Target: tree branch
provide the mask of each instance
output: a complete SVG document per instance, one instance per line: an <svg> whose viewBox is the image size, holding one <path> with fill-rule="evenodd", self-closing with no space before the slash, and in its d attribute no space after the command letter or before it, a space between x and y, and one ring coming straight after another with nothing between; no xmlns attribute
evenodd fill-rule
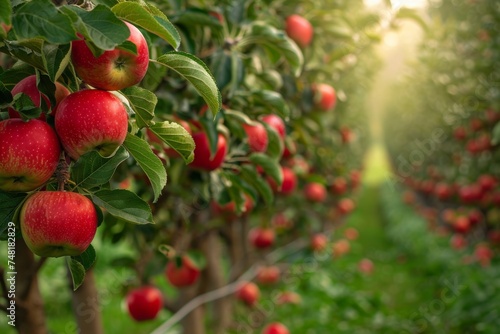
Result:
<svg viewBox="0 0 500 334"><path fill-rule="evenodd" d="M181 320L192 311L198 307L209 302L228 296L236 292L242 282L249 281L255 277L258 264L254 264L235 281L227 285L198 296L194 298L186 304L176 313L159 327L150 334L163 334ZM274 263L284 257L302 249L308 245L308 242L304 239L298 239L266 255L265 260L270 263Z"/></svg>

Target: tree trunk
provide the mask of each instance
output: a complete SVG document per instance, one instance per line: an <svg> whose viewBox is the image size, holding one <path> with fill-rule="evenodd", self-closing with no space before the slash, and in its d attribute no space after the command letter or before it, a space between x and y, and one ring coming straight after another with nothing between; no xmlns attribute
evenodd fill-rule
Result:
<svg viewBox="0 0 500 334"><path fill-rule="evenodd" d="M79 330L78 333L87 334L85 333L100 334L104 334L99 304L98 293L93 272L93 268L86 272L84 281L80 287L75 291L73 291L72 298L72 303L77 325Z"/></svg>
<svg viewBox="0 0 500 334"><path fill-rule="evenodd" d="M204 277L207 283L206 288L209 292L227 285L227 280L224 274L224 269L221 262L223 256L222 251L222 244L217 232L218 231L212 231L204 238L204 242L200 246L203 253L206 254L207 266ZM213 310L214 330L216 334L221 334L225 333L232 320L232 296L228 296L217 300L212 303Z"/></svg>
<svg viewBox="0 0 500 334"><path fill-rule="evenodd" d="M183 334L205 334L204 311L203 305L195 309L186 316L181 322L183 329ZM197 284L194 286L182 288L178 300L179 308L187 303L199 294L200 284ZM204 277L199 277L202 279Z"/></svg>
<svg viewBox="0 0 500 334"><path fill-rule="evenodd" d="M43 300L38 286L37 265L34 255L29 249L22 238L16 239L16 255L15 259L17 275L16 276L16 329L21 334L44 334L48 333L43 306Z"/></svg>

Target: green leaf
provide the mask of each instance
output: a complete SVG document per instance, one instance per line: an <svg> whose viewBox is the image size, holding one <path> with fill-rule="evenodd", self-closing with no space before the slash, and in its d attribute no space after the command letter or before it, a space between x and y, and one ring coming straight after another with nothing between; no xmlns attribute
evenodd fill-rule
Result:
<svg viewBox="0 0 500 334"><path fill-rule="evenodd" d="M211 120L206 117L203 117L199 119L202 126L202 127L205 131L205 133L208 139L211 156L211 160L215 155L217 151L219 134L217 127L217 122L215 122Z"/></svg>
<svg viewBox="0 0 500 334"><path fill-rule="evenodd" d="M1 80L0 82L0 108L4 108L11 103L13 98L12 97L10 90L8 89L7 88Z"/></svg>
<svg viewBox="0 0 500 334"><path fill-rule="evenodd" d="M71 44L56 45L47 43L43 43L42 56L43 62L49 77L54 83L59 77L62 73L68 64L70 60L71 51Z"/></svg>
<svg viewBox="0 0 500 334"><path fill-rule="evenodd" d="M198 58L190 54L182 52L170 52L160 56L157 60L157 62L176 72L191 83L198 92L204 99L215 117L220 109L222 104L221 100L221 96L214 79L208 67Z"/></svg>
<svg viewBox="0 0 500 334"><path fill-rule="evenodd" d="M7 228L9 222L14 222L15 214L17 210L27 197L27 193L17 193L1 192L0 190L0 236Z"/></svg>
<svg viewBox="0 0 500 334"><path fill-rule="evenodd" d="M85 268L82 263L70 257L67 257L68 268L70 272L72 279L73 285L73 289L74 291L78 289L80 287L84 280L85 276Z"/></svg>
<svg viewBox="0 0 500 334"><path fill-rule="evenodd" d="M491 141L492 145L496 145L500 143L500 122L497 122L497 123L493 129L492 134L492 139Z"/></svg>
<svg viewBox="0 0 500 334"><path fill-rule="evenodd" d="M43 40L39 39L28 39L30 40L17 41L13 41L6 44L0 47L0 51L7 53L18 59L23 61L40 70L44 72L46 71L43 60L42 55L42 51Z"/></svg>
<svg viewBox="0 0 500 334"><path fill-rule="evenodd" d="M150 125L152 120L154 116L154 111L158 100L156 95L152 92L146 89L136 86L132 86L121 91L126 97L135 113L135 117L138 127L142 128Z"/></svg>
<svg viewBox="0 0 500 334"><path fill-rule="evenodd" d="M407 7L403 7L398 10L398 11L395 16L396 19L407 19L411 20L420 25L423 30L427 30L428 26L424 19L419 13L419 12L413 9Z"/></svg>
<svg viewBox="0 0 500 334"><path fill-rule="evenodd" d="M268 145L266 153L271 157L276 159L280 159L282 156L284 148L284 144L282 139L279 135L277 131L270 127L267 123L263 123L263 124L266 128L268 136Z"/></svg>
<svg viewBox="0 0 500 334"><path fill-rule="evenodd" d="M8 25L11 24L11 17L12 13L11 0L0 0L0 23L4 23Z"/></svg>
<svg viewBox="0 0 500 334"><path fill-rule="evenodd" d="M93 203L103 208L111 215L128 222L139 224L148 224L153 223L153 219L151 209L147 203L133 192L121 189L117 189L113 190L101 190L96 192L91 195Z"/></svg>
<svg viewBox="0 0 500 334"><path fill-rule="evenodd" d="M18 112L23 120L27 120L37 118L41 116L42 110L41 108L36 106L28 95L24 93L17 93L14 97L12 108Z"/></svg>
<svg viewBox="0 0 500 334"><path fill-rule="evenodd" d="M188 164L192 162L194 158L194 152L195 144L193 139L189 133L178 123L165 121L166 122L159 122L152 125L149 128L152 132L170 147L182 156L186 164Z"/></svg>
<svg viewBox="0 0 500 334"><path fill-rule="evenodd" d="M272 190L270 186L267 181L263 179L261 175L257 172L256 168L250 165L243 165L241 168L241 175L242 179L253 186L261 195L266 205L272 205L274 199L274 195Z"/></svg>
<svg viewBox="0 0 500 334"><path fill-rule="evenodd" d="M284 32L261 22L257 22L251 27L250 34L244 37L240 43L241 45L252 44L260 44L272 53L276 53L284 57L292 68L295 75L298 76L301 72L304 60L303 55L299 47L290 39L287 36ZM270 59L275 61L278 59Z"/></svg>
<svg viewBox="0 0 500 334"><path fill-rule="evenodd" d="M38 0L25 3L16 10L12 17L12 21L15 33L18 39L23 39L40 38L54 44L66 44L77 38L77 36L71 20L68 16L61 13L50 0Z"/></svg>
<svg viewBox="0 0 500 334"><path fill-rule="evenodd" d="M71 168L71 179L75 182L76 186L89 189L105 184L110 180L119 164L126 160L129 156L128 152L121 146L112 157L106 158L102 157L97 151L91 151L80 157Z"/></svg>
<svg viewBox="0 0 500 334"><path fill-rule="evenodd" d="M261 153L252 153L249 157L250 161L255 165L262 167L265 173L271 177L279 185L281 185L283 181L282 169L277 159L272 158L265 154Z"/></svg>
<svg viewBox="0 0 500 334"><path fill-rule="evenodd" d="M121 2L112 7L112 11L119 17L141 27L165 40L176 50L180 45L180 35L171 22L169 21L165 15L160 15L161 13L151 5L147 5L134 2Z"/></svg>
<svg viewBox="0 0 500 334"><path fill-rule="evenodd" d="M111 50L125 42L130 35L130 31L124 22L115 16L115 14L107 7L103 5L97 5L94 9L88 11L76 6L64 6L60 9L69 16L73 21L74 25L79 33L84 36L85 39L95 45L98 49L105 50Z"/></svg>
<svg viewBox="0 0 500 334"><path fill-rule="evenodd" d="M283 118L287 118L289 115L289 108L285 101L283 97L280 93L268 90L260 90L258 91L254 91L253 94L260 103L268 108L273 110L277 114Z"/></svg>
<svg viewBox="0 0 500 334"><path fill-rule="evenodd" d="M71 257L71 259L78 262L82 264L82 265L86 271L90 269L92 267L96 260L96 253L94 248L91 244L83 253L78 256L75 256Z"/></svg>
<svg viewBox="0 0 500 334"><path fill-rule="evenodd" d="M128 133L126 139L123 145L143 170L150 181L154 192L154 202L156 202L160 195L162 190L166 184L167 180L167 176L166 171L161 161L153 152L148 143L144 140Z"/></svg>

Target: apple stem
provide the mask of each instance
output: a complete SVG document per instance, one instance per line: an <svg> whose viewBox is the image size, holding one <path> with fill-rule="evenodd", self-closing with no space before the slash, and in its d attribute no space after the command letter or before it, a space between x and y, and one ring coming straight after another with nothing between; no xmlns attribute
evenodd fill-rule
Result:
<svg viewBox="0 0 500 334"><path fill-rule="evenodd" d="M56 173L56 177L58 182L58 190L60 191L64 191L65 184L68 182L70 176L69 169L69 165L66 160L64 153L61 156L60 160L55 173Z"/></svg>

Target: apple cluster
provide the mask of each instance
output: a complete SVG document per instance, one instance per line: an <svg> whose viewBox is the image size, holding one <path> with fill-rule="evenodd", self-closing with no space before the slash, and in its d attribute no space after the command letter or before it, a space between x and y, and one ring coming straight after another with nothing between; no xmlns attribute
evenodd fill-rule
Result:
<svg viewBox="0 0 500 334"><path fill-rule="evenodd" d="M68 162L77 160L83 155L94 150L104 157L111 157L124 142L128 131L128 116L126 107L114 91L120 90L139 83L145 75L149 64L149 54L147 42L141 32L134 26L125 22L130 32L128 40L136 46L136 53L117 48L103 52L98 56L94 55L84 39L72 41L71 60L75 71L87 87L78 91L71 92L59 82L55 82L54 99L56 105L51 105L51 100L39 90L39 76L31 75L18 82L11 92L14 102L8 110L9 118L0 122L0 190L10 192L29 192L20 212L20 226L24 240L33 253L45 257L76 256L84 252L93 240L98 224L98 214L91 200L81 194L64 190L64 185L68 180ZM24 96L28 97L32 104L43 111L38 117L25 117L22 106L19 102ZM53 179L58 182L58 191L50 191L46 184Z"/></svg>

